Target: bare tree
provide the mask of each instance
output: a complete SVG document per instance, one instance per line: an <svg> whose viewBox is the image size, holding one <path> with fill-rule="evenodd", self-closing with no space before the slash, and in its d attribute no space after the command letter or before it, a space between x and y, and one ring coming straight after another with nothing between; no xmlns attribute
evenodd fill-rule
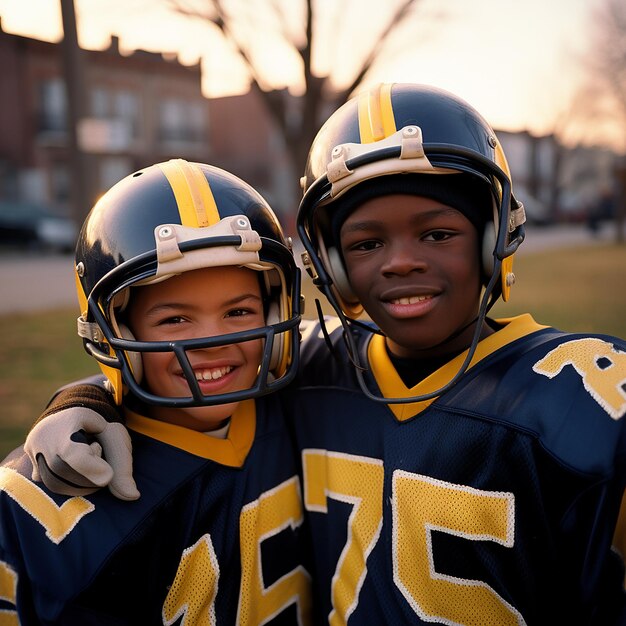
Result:
<svg viewBox="0 0 626 626"><path fill-rule="evenodd" d="M598 6L593 16L594 33L591 68L594 73L594 80L603 95L612 105L621 119L621 128L624 139L624 147L626 147L626 4L621 0L603 0Z"/></svg>
<svg viewBox="0 0 626 626"><path fill-rule="evenodd" d="M83 220L92 203L87 190L85 161L78 138L78 123L85 113L84 96L84 73L82 57L82 51L78 45L77 24L74 0L60 0L64 36L61 45L67 100L67 120L72 181L71 190L72 217L79 225Z"/></svg>
<svg viewBox="0 0 626 626"><path fill-rule="evenodd" d="M380 15L369 16L375 28L368 30L368 48L360 50L357 60L352 54L350 61L358 62L346 84L339 83L333 71L323 72L316 70L314 52L333 45L340 36L355 37L355 32L345 28L350 10L358 21L363 7L348 0L335 0L331 3L302 0L298 5L292 0L282 3L278 0L256 0L241 2L218 0L168 0L170 7L187 16L207 20L216 26L235 53L245 65L250 75L251 87L261 95L269 113L282 137L294 172L293 179L296 183L303 170L309 147L324 118L347 99L365 79L390 42L409 20L420 0L397 0L381 3ZM280 44L287 54L297 55L301 68L301 84L297 86L301 95L295 96L286 89L272 89L263 66L261 57L253 47L250 34L265 28L274 45ZM334 23L329 27L328 20L322 25L322 12L316 9L321 6L336 11ZM294 15L299 17L294 24Z"/></svg>
<svg viewBox="0 0 626 626"><path fill-rule="evenodd" d="M590 57L590 85L594 91L595 101L594 114L602 116L610 116L613 131L621 134L621 149L626 151L626 3L622 0L602 0L593 16L593 45ZM621 188L616 208L616 237L618 242L624 242L624 224L626 220L626 154L616 168L616 178Z"/></svg>

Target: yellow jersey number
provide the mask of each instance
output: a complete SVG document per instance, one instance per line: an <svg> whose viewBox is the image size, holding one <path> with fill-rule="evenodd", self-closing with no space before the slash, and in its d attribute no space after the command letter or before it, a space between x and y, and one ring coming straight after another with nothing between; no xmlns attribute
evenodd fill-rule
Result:
<svg viewBox="0 0 626 626"><path fill-rule="evenodd" d="M435 570L431 537L433 531L447 532L471 541L492 541L511 548L514 538L514 497L511 493L483 491L430 478L422 475L396 470L392 478L392 505L394 582L414 612L426 621L465 626L483 626L488 623L503 626L521 626L525 624L521 614L483 581L456 578ZM348 518L347 540L339 558L333 578L331 592L332 611L329 616L330 626L344 626L358 605L360 592L367 573L367 559L379 539L382 528L383 484L384 471L382 460L317 449L303 450L304 499L306 510L327 513L327 499L333 499L350 504L353 508Z"/></svg>
<svg viewBox="0 0 626 626"><path fill-rule="evenodd" d="M301 567L296 568L269 586L265 586L262 575L261 545L264 540L289 527L294 528L302 523L303 517L299 479L292 477L245 506L240 515L240 541L242 573L237 623L243 626L261 626L292 603L296 605L299 623L305 626L310 623L311 595L309 574ZM175 577L163 607L163 625L169 625L185 615L185 622L205 626L219 624L219 616L215 615L214 603L218 590L220 569L209 534L205 534L195 544L184 551ZM68 498L60 507L37 485L10 468L2 467L0 471L0 489L4 491L39 522L51 542L58 544L95 508L89 501L81 497ZM0 562L0 597L14 603L17 582L15 574L7 563ZM11 610L0 613L0 626L18 625L17 614Z"/></svg>

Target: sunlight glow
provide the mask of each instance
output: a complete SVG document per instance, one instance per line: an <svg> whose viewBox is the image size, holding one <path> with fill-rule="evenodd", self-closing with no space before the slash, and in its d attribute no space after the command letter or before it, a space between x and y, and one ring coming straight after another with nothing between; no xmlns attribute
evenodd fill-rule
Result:
<svg viewBox="0 0 626 626"><path fill-rule="evenodd" d="M472 0L423 0L417 5L416 18L394 40L366 78L365 85L380 81L408 81L434 84L452 91L468 100L497 128L543 134L553 132L572 105L585 74L584 55L590 43L590 14L600 0ZM188 65L202 61L204 95L215 97L246 92L250 81L244 64L235 58L216 27L202 19L193 19L171 12L165 0L75 0L81 46L97 50L108 46L111 34L119 35L122 52L141 49L178 55L180 61ZM318 0L317 27L326 35L314 52L314 69L331 74L340 87L349 84L362 54L382 27L394 4L371 0L352 1ZM242 28L242 35L262 59L263 85L274 88L289 87L295 94L302 90L300 59L277 39L270 18L258 10ZM60 0L0 0L0 14L3 30L56 42L62 37ZM297 34L299 25L293 0L281 0L290 17L290 35ZM230 6L241 8L241 1L232 0ZM253 13L254 0L245 13Z"/></svg>

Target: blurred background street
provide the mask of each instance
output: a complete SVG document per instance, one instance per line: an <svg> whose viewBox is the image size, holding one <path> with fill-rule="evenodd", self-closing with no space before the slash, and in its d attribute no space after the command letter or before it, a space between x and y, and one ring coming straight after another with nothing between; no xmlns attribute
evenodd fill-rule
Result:
<svg viewBox="0 0 626 626"><path fill-rule="evenodd" d="M73 274L73 258L72 254L30 253L2 252L0 256L0 314L24 312L78 306Z"/></svg>
<svg viewBox="0 0 626 626"><path fill-rule="evenodd" d="M33 251L29 253L0 252L0 314L36 311L77 306L76 293L74 285L73 258L72 254L60 254L40 253ZM526 239L519 251L520 256L537 251L553 249L557 255L561 247L605 244L614 240L614 230L611 224L605 223L594 234L583 224L569 224L550 227L528 227ZM300 253L302 249L299 244L295 244L296 261L300 264ZM626 290L626 267L622 288Z"/></svg>

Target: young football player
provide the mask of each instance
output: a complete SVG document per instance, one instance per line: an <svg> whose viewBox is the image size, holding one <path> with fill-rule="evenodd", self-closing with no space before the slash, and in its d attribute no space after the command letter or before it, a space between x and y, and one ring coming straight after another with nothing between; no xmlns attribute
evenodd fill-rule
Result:
<svg viewBox="0 0 626 626"><path fill-rule="evenodd" d="M293 421L303 461L304 498L315 547L315 582L325 593L329 623L442 624L468 625L626 624L624 585L625 527L617 522L626 484L626 341L615 337L566 333L538 324L529 314L510 319L489 319L488 310L500 296L507 301L514 282L513 256L524 237L524 209L514 198L508 166L494 131L472 107L452 94L420 85L382 85L350 101L331 116L311 146L297 225L315 281L335 308L342 325L329 336L335 358L322 355L319 344L305 342L301 348L300 387ZM374 331L355 320L364 310L376 326Z"/></svg>
<svg viewBox="0 0 626 626"><path fill-rule="evenodd" d="M136 171L109 190L90 212L80 233L76 253L76 281L81 310L78 326L87 350L100 364L110 391L125 418L134 455L134 474L139 491L115 492L131 502L125 502L102 490L87 496L61 497L30 479L34 468L27 454L15 453L0 469L0 605L7 624L176 624L227 624L310 623L310 577L304 566L301 533L303 515L296 458L279 402L272 393L290 383L298 364L299 274L288 243L272 211L260 195L237 177L212 166L173 160ZM91 406L102 409L94 390ZM42 462L43 473L54 480L49 468ZM94 491L83 483L81 493Z"/></svg>
<svg viewBox="0 0 626 626"><path fill-rule="evenodd" d="M626 342L616 337L563 332L537 323L530 315L494 320L487 315L498 297L508 301L514 281L513 257L524 238L524 209L515 199L504 153L493 130L479 113L459 97L435 88L410 84L379 85L346 103L329 118L311 146L297 223L309 272L338 315L303 330L298 381L281 393L301 456L304 506L314 542L314 603L328 624L452 624L464 626L562 624L615 626L626 623L624 584L625 527L620 513L626 482ZM372 323L357 320L365 312Z"/></svg>

